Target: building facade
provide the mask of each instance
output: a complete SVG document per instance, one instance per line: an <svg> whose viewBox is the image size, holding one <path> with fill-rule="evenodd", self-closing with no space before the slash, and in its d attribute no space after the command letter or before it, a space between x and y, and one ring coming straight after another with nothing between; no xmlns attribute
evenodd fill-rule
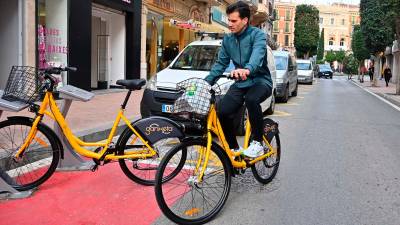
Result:
<svg viewBox="0 0 400 225"><path fill-rule="evenodd" d="M360 24L359 7L358 5L352 5L339 3L335 3L331 5L316 5L319 11L320 21L320 31L324 28L324 47L325 52L330 50L335 51L343 50L347 51L351 50L351 39L354 25Z"/></svg>
<svg viewBox="0 0 400 225"><path fill-rule="evenodd" d="M293 54L295 52L294 43L294 22L296 6L293 2L281 1L277 0L279 1L275 1L275 21L273 22L272 37L279 46L280 49L284 49L289 51Z"/></svg>

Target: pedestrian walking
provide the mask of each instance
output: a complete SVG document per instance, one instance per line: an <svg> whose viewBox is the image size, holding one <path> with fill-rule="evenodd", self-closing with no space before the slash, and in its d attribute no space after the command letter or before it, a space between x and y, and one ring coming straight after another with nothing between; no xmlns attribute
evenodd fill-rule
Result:
<svg viewBox="0 0 400 225"><path fill-rule="evenodd" d="M361 72L360 83L363 83L364 81L364 77L365 73L367 73L368 72L365 66L363 65L362 64L360 71Z"/></svg>
<svg viewBox="0 0 400 225"><path fill-rule="evenodd" d="M370 82L374 81L373 80L374 71L374 67L372 64L369 68L368 73L370 78Z"/></svg>
<svg viewBox="0 0 400 225"><path fill-rule="evenodd" d="M384 78L386 83L386 87L388 87L388 84L392 76L391 70L388 65L387 63L385 66L385 68L383 74L384 74Z"/></svg>

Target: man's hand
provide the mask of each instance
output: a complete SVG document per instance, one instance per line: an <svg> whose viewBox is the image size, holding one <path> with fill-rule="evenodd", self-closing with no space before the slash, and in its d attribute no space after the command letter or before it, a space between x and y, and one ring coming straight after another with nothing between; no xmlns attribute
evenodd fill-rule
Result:
<svg viewBox="0 0 400 225"><path fill-rule="evenodd" d="M232 77L236 80L240 79L241 80L246 80L247 78L248 75L249 77L250 71L247 69L237 69L232 71L231 70L230 76Z"/></svg>

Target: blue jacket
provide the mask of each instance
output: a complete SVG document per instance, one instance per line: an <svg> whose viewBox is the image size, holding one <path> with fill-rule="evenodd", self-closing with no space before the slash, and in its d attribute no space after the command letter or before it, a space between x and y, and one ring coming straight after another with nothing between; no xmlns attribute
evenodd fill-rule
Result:
<svg viewBox="0 0 400 225"><path fill-rule="evenodd" d="M264 84L272 87L272 80L267 61L267 47L266 34L261 30L251 26L249 26L239 34L228 34L224 36L218 56L218 58L212 68L209 75L204 79L213 84L218 76L222 75L222 74L229 65L231 59L236 69L243 68L249 69L250 74L245 81L236 81L234 85L240 88L246 88L258 83Z"/></svg>

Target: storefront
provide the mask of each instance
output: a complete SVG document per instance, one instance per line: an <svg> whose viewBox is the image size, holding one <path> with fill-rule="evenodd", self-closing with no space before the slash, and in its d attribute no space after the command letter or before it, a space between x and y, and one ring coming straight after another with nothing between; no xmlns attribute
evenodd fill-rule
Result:
<svg viewBox="0 0 400 225"><path fill-rule="evenodd" d="M107 88L114 85L118 79L132 79L140 77L140 39L141 1L122 0L37 0L37 64L40 69L49 66L71 65L78 68L77 72L61 75L62 85L70 84L87 90L101 88Z"/></svg>

